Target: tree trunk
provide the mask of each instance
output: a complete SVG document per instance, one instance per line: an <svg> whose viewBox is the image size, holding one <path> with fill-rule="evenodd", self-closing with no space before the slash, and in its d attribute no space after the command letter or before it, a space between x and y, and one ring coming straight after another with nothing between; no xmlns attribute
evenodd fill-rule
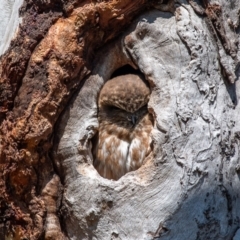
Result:
<svg viewBox="0 0 240 240"><path fill-rule="evenodd" d="M240 2L235 0L167 1L130 0L92 1L73 0L69 1L51 0L24 1L20 11L20 20L16 10L22 1L2 1L1 8L6 10L6 18L13 20L1 22L0 58L0 131L1 135L0 156L0 239L182 239L240 240L240 161L239 157L240 143L240 110L238 99L240 95L239 76L240 51L239 46L240 24ZM103 84L114 76L135 72L143 74L150 85L151 94L147 107L155 122L151 134L151 152L138 170L129 172L116 181L101 177L93 165L92 150L98 130L98 96ZM8 39L13 39L10 45Z"/></svg>

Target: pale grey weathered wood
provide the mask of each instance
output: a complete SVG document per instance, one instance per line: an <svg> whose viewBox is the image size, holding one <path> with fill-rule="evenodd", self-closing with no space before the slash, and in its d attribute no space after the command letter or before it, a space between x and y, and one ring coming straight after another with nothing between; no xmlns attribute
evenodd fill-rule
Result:
<svg viewBox="0 0 240 240"><path fill-rule="evenodd" d="M16 33L19 23L21 23L21 19L19 16L19 9L21 6L23 2L23 0L0 0L0 13L1 11L0 18L0 55L1 55L6 51L9 46L11 39L13 39Z"/></svg>
<svg viewBox="0 0 240 240"><path fill-rule="evenodd" d="M61 165L65 175L64 205L69 211L69 216L65 218L69 239L150 239L154 237L162 239L232 239L239 226L240 209L239 202L239 174L237 170L239 163L239 141L238 137L240 109L237 100L239 96L239 83L229 84L230 75L226 78L221 74L222 64L221 59L230 59L225 64L225 69L231 69L233 75L234 61L216 43L205 20L199 17L188 4L184 3L176 9L175 15L158 11L152 11L142 15L132 26L128 33L116 42L114 47L110 47L96 58L101 60L79 93L72 105L63 118L68 124L62 126L62 136L56 154L56 161ZM149 107L156 117L155 127L153 132L154 148L154 158L150 160L137 171L129 173L118 181L110 181L100 177L91 164L90 139L97 125L96 97L102 85L116 68L129 62L129 55L151 84L152 92ZM118 58L123 59L119 66Z"/></svg>

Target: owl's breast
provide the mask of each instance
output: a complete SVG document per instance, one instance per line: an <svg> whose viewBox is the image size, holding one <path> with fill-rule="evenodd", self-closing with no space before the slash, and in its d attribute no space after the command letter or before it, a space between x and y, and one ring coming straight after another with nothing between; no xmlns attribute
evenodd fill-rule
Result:
<svg viewBox="0 0 240 240"><path fill-rule="evenodd" d="M128 172L138 169L142 164L142 163L145 158L149 153L150 149L150 144L151 140L150 133L152 129L152 123L148 113L137 125L135 128L131 129L123 127L113 123L107 122L100 122L98 141L96 148L94 152L94 165L100 175L106 178L111 179L117 180Z"/></svg>
<svg viewBox="0 0 240 240"><path fill-rule="evenodd" d="M126 163L128 155L129 147L129 142L123 140L118 137L119 136L113 135L108 135L108 137L107 138L103 138L101 133L99 133L99 139L98 146L95 158L94 164L100 175L106 178L113 179L117 180L127 172ZM102 135L106 136L106 133Z"/></svg>

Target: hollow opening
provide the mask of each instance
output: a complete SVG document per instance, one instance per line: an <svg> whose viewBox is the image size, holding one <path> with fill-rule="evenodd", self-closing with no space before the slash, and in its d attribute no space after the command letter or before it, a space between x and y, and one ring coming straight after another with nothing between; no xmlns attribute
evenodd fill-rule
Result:
<svg viewBox="0 0 240 240"><path fill-rule="evenodd" d="M131 66L127 64L128 65L125 65L115 70L112 74L110 79L111 79L118 76L129 74L140 74L141 72L137 69L135 69Z"/></svg>
<svg viewBox="0 0 240 240"><path fill-rule="evenodd" d="M92 140L93 165L100 175L105 178L113 180L118 180L127 173L139 169L142 165L144 161L149 155L151 151L151 138L150 134L153 127L153 117L148 111L147 106L151 92L148 83L140 71L133 68L129 65L122 66L113 72L110 79L105 84L99 93L98 106L98 115L99 127L98 131Z"/></svg>

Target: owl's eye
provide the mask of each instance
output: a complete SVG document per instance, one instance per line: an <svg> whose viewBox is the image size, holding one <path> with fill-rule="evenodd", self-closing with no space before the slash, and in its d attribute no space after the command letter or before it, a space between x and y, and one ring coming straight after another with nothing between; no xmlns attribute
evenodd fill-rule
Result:
<svg viewBox="0 0 240 240"><path fill-rule="evenodd" d="M108 106L108 108L110 111L114 111L119 110L119 108L115 106Z"/></svg>

